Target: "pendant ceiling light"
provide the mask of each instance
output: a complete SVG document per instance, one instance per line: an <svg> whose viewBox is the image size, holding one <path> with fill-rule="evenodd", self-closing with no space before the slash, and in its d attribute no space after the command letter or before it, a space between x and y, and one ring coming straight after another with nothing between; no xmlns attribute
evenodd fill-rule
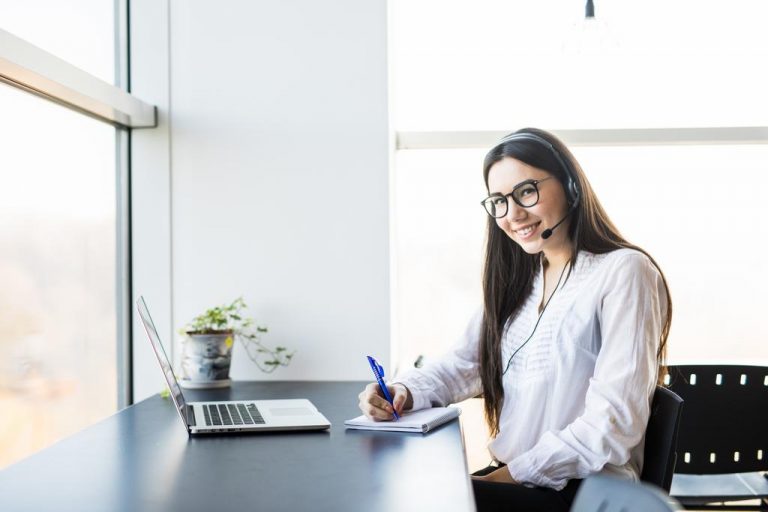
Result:
<svg viewBox="0 0 768 512"><path fill-rule="evenodd" d="M569 54L601 54L610 52L618 49L619 45L617 41L603 20L596 18L594 0L586 0L585 10L584 18L573 24L567 34L563 42L563 52Z"/></svg>

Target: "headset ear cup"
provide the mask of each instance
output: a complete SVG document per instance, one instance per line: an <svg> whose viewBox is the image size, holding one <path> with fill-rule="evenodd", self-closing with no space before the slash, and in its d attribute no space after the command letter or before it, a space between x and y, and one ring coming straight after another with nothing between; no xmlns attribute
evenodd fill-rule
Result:
<svg viewBox="0 0 768 512"><path fill-rule="evenodd" d="M573 176L569 176L569 195L571 206L574 207L578 206L580 199L580 194L579 189Z"/></svg>

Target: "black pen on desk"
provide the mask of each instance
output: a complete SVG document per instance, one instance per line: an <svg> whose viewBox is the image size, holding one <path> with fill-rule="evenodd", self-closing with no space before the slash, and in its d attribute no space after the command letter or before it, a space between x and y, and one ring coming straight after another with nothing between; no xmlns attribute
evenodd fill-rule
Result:
<svg viewBox="0 0 768 512"><path fill-rule="evenodd" d="M383 379L384 375L384 370L382 366L371 356L367 356L369 363L374 374L376 378L378 384L385 398L390 404L392 406L393 414L396 421L401 417L396 412L394 404L393 399L390 394Z"/></svg>

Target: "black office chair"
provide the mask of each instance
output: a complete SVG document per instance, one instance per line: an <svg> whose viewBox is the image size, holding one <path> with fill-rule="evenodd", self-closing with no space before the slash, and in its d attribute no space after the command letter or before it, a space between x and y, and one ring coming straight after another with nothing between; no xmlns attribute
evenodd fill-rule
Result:
<svg viewBox="0 0 768 512"><path fill-rule="evenodd" d="M643 470L641 476L641 480L652 484L669 492L671 485L677 457L676 447L683 402L680 396L671 391L657 385L652 401L650 418L646 430Z"/></svg>
<svg viewBox="0 0 768 512"><path fill-rule="evenodd" d="M768 470L768 367L737 365L682 365L670 367L670 387L685 400L686 406L681 422L678 440L678 451L681 455L676 467L671 492L684 506L699 509L722 508L748 510L768 510L768 480L762 472ZM716 505L715 502L750 500L760 499L760 505L750 506Z"/></svg>
<svg viewBox="0 0 768 512"><path fill-rule="evenodd" d="M596 475L586 479L581 485L576 495L570 512L668 512L681 510L679 503L655 487L650 485L602 475Z"/></svg>

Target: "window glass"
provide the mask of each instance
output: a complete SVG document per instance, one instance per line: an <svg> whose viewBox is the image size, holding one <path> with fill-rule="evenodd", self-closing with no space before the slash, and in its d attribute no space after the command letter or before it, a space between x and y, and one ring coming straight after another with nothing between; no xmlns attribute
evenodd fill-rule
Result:
<svg viewBox="0 0 768 512"><path fill-rule="evenodd" d="M602 204L626 238L647 250L662 267L670 286L674 310L668 353L671 362L702 361L768 363L768 326L762 321L765 302L759 298L768 284L768 274L761 271L768 248L761 222L768 216L768 206L761 194L768 186L768 145L716 146L579 147L573 149ZM432 358L447 350L460 336L471 314L482 305L481 281L486 215L480 203L486 194L482 178L482 161L486 150L405 150L397 152L393 212L395 267L395 334L400 368L410 367L419 353Z"/></svg>
<svg viewBox="0 0 768 512"><path fill-rule="evenodd" d="M0 156L0 333L0 469L117 410L115 245L116 231L115 128L10 87L0 83Z"/></svg>
<svg viewBox="0 0 768 512"><path fill-rule="evenodd" d="M735 0L726 4L718 2L649 0L641 2L595 1L595 24L584 21L584 1L560 0L517 1L501 0L393 0L391 40L394 125L396 131L445 130L510 130L530 125L556 129L733 126L768 125L768 103L763 101L768 79L760 64L768 59L768 41L765 37L764 22L768 17L768 3L761 0Z"/></svg>
<svg viewBox="0 0 768 512"><path fill-rule="evenodd" d="M114 63L115 54L114 37L115 1L109 0L0 0L0 28L112 84L115 78Z"/></svg>
<svg viewBox="0 0 768 512"><path fill-rule="evenodd" d="M394 326L399 368L410 367L419 355L433 357L445 351L461 334L470 315L481 303L481 266L487 214L479 202L487 196L482 177L482 161L484 151L452 149L447 150L410 150L397 152L393 210L395 295L393 304L396 321Z"/></svg>

